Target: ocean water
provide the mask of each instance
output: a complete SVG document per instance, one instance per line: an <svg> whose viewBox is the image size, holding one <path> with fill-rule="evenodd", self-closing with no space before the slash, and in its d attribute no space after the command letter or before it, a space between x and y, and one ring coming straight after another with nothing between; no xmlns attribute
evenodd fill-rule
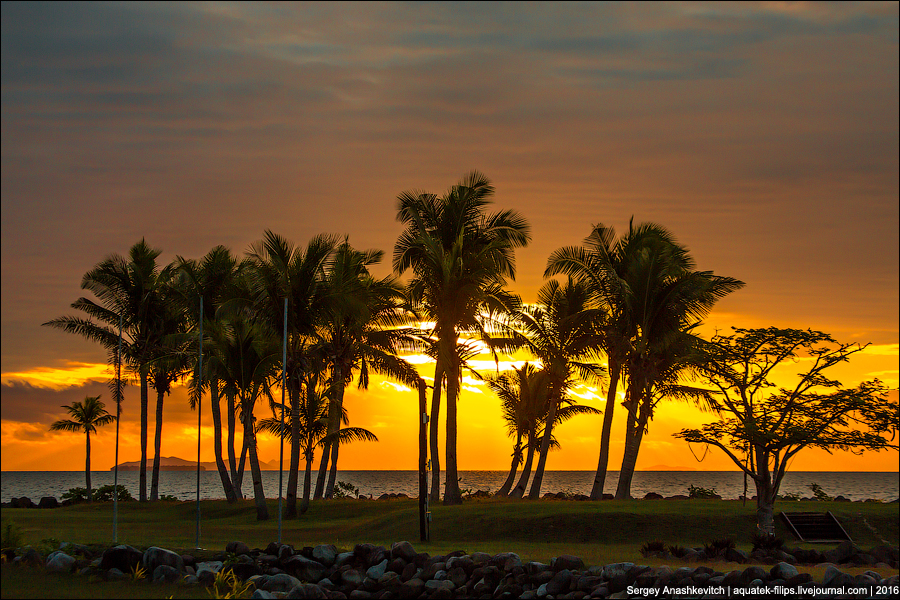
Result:
<svg viewBox="0 0 900 600"><path fill-rule="evenodd" d="M810 484L816 483L831 496L842 495L852 500L876 499L890 502L900 496L900 472L787 472L780 493L797 493L804 497L811 496ZM734 499L743 494L744 478L741 472L721 471L637 471L633 477L632 496L639 499L650 491L666 496L686 493L690 485L716 490L724 499ZM36 502L43 496L61 497L69 488L85 486L84 472L34 471L9 471L0 476L0 501L7 502L14 497L27 496ZM384 493L404 493L412 497L418 497L418 477L416 471L386 471L339 471L336 479L357 486L363 495L378 497ZM544 474L542 493L551 492L590 493L594 475L593 471L549 471ZM193 500L196 496L196 471L160 471L160 494L172 495L184 500ZM506 471L460 471L461 489L495 491L502 485L507 475ZM224 495L218 473L214 470L200 473L200 499L223 499ZM279 497L279 471L262 471L266 497L275 498ZM119 483L125 486L134 497L138 497L139 474L136 470L119 472ZM92 472L93 488L113 483L113 473L109 471ZM609 471L605 492L614 493L618 478L618 471ZM249 470L245 474L242 487L245 496L252 497L252 485ZM756 494L752 483L748 481L748 496ZM286 471L283 478L286 490L287 476Z"/></svg>

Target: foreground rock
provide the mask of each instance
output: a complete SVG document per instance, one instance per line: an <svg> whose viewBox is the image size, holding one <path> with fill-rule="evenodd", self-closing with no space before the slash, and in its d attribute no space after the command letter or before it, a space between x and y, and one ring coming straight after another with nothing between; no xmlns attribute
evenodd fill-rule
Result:
<svg viewBox="0 0 900 600"><path fill-rule="evenodd" d="M737 570L717 570L711 566L655 567L625 562L589 567L578 556L564 555L551 559L550 563L525 562L512 551L493 555L460 551L434 556L417 550L406 541L393 544L390 549L372 544L357 544L351 551L340 552L332 544L300 548L273 543L264 550L251 549L241 542L228 543L227 551L200 563L192 556L157 547L141 551L126 545L112 546L101 553L73 544L63 544L64 551L52 552L43 563L51 572L89 574L95 582L123 580L140 565L146 570L146 579L159 584L211 585L221 570L253 584L253 598L312 598L326 600L392 600L476 598L499 599L520 598L531 600L562 599L676 597L724 597L726 588L747 590L746 595L758 595L761 587L808 590L813 586L867 590L861 597L889 598L900 584L896 575L885 579L874 569L856 576L843 572L839 565L829 564L820 582L799 571L790 561L777 561L770 567L752 566ZM847 560L864 554L873 559L896 560L897 548L885 546L863 553L857 547L841 546L828 556ZM831 597L806 591L797 593L810 598ZM34 564L34 559L17 561L20 565ZM702 554L702 549L690 549L691 554ZM66 552L79 551L80 559Z"/></svg>

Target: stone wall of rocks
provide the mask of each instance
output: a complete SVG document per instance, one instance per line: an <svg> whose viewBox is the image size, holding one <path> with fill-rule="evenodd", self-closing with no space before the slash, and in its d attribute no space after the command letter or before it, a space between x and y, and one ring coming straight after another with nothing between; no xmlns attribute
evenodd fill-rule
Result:
<svg viewBox="0 0 900 600"><path fill-rule="evenodd" d="M154 546L142 551L124 544L100 550L69 543L44 558L31 548L13 561L23 567L43 565L50 571L94 575L103 580L122 580L140 566L152 582L191 585L211 585L219 572L232 571L239 579L254 583L253 598L306 598L332 600L393 600L472 598L499 599L555 599L680 597L678 590L686 590L689 598L692 590L705 590L747 588L783 589L854 588L869 590L864 597L895 597L900 590L897 575L885 578L873 570L855 576L842 572L835 563L828 566L820 582L783 560L767 568L755 565L741 569L721 571L709 566L653 567L626 562L589 567L577 556L564 555L552 559L549 564L526 562L513 552L495 554L458 551L436 556L416 551L410 542L396 542L389 548L368 544L357 544L352 551L339 551L333 544L296 549L290 545L271 543L264 549L252 549L237 540L211 560L200 561L190 554L181 554ZM897 547L886 550L896 569ZM798 597L831 597L811 591ZM725 597L725 592L720 596L713 593L703 597Z"/></svg>

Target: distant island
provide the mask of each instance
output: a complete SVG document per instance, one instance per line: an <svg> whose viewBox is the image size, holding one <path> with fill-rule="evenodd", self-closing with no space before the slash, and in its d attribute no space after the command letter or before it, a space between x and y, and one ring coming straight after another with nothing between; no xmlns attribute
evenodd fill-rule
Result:
<svg viewBox="0 0 900 600"><path fill-rule="evenodd" d="M197 467L197 462L183 459L178 457L162 457L160 464L160 471L194 471ZM135 471L140 469L140 461L132 461L119 463L118 468L123 471ZM262 470L278 470L278 461L265 462L260 460L260 466ZM200 471L216 471L217 467L216 462L200 462ZM147 470L153 469L154 458L147 458ZM109 470L111 471L115 470L115 465ZM285 469L286 471L288 466L286 463ZM249 462L247 466L249 473Z"/></svg>

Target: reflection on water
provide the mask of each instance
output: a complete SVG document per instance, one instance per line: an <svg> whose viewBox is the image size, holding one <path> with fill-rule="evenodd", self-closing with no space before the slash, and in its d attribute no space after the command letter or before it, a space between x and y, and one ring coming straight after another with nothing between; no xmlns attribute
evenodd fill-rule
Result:
<svg viewBox="0 0 900 600"><path fill-rule="evenodd" d="M787 472L780 493L796 493L804 497L812 495L808 485L818 483L826 493L833 496L842 495L852 500L876 499L887 501L896 499L900 490L900 473L882 472ZM715 489L724 498L736 498L743 494L744 478L740 472L666 471L637 471L633 477L632 496L639 499L651 491L667 496L685 494L690 485ZM7 503L12 497L27 496L36 502L42 495L60 498L67 489L85 486L84 472L3 472L0 481L0 500ZM362 494L377 497L384 493L403 493L414 497L418 495L418 480L416 471L340 471L337 481L345 481L359 488ZM542 492L567 492L577 494L590 494L594 473L587 471L549 471L544 474ZM196 472L160 471L159 493L188 500L196 498ZM495 491L502 485L508 473L504 471L460 471L460 489ZM217 471L201 472L200 499L216 499L225 498ZM279 471L263 471L263 485L267 497L278 498ZM138 496L139 473L135 471L119 472L119 482L128 488L134 497ZM113 483L113 473L109 471L92 472L93 488ZM606 493L614 493L618 478L618 471L610 471L606 481ZM249 470L244 477L243 490L246 497L253 497ZM755 495L753 482L748 481L749 496Z"/></svg>

